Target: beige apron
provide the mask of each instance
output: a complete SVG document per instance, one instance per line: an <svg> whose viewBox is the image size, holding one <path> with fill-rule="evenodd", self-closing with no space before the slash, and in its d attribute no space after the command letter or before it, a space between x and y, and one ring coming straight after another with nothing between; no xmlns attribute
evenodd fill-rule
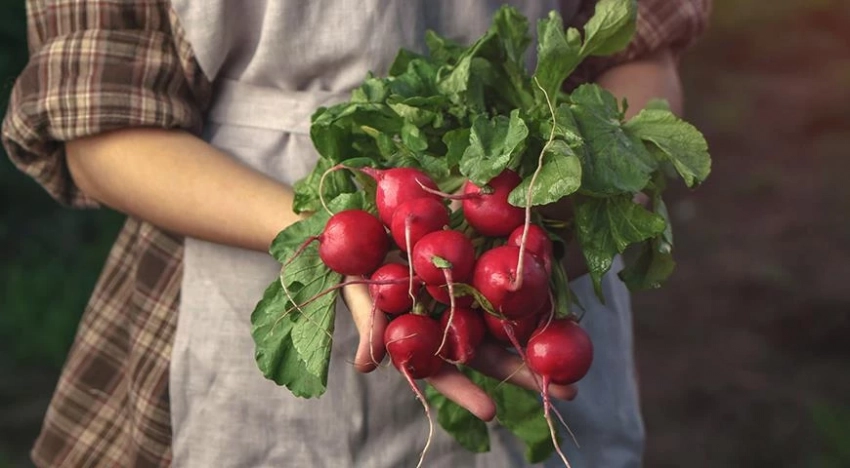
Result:
<svg viewBox="0 0 850 468"><path fill-rule="evenodd" d="M267 285L278 275L279 265L267 254L186 239L183 287L170 376L174 463L175 467L415 467L427 434L427 424L421 407L399 373L388 367L363 376L350 363L358 338L348 311L341 308L337 312L328 392L320 399L302 400L262 377L254 361L254 346L250 333L250 314ZM485 32L499 1L360 0L286 0L198 1L178 0L173 2L200 64L216 88L214 104L207 117L206 140L237 158L289 185L308 173L317 156L308 135L311 114L317 107L343 101L370 71L384 74L400 46L424 52L421 41L428 27L467 44ZM633 371L629 298L619 283L608 277L604 286L612 300L607 308L594 303L587 277L575 282L584 303L593 304L584 322L598 345L594 370L582 381L579 400L561 407L582 445L580 452L570 443L564 444L576 468L638 466L643 435ZM523 465L522 450L505 431L492 431L492 452L476 456L468 453L439 428L426 460L426 466L455 467L510 467ZM557 6L557 2L515 2L528 17L535 20Z"/></svg>

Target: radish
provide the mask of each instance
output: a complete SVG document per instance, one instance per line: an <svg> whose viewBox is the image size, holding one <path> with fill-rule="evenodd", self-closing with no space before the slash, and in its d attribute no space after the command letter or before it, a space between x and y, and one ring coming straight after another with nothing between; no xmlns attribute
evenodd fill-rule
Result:
<svg viewBox="0 0 850 468"><path fill-rule="evenodd" d="M440 343L441 333L440 327L436 321L428 316L408 313L398 316L387 325L384 336L385 346L393 364L400 371L414 379L422 379L435 375L440 368L443 362L436 353Z"/></svg>
<svg viewBox="0 0 850 468"><path fill-rule="evenodd" d="M472 278L472 284L491 304L495 309L508 318L513 319L534 314L542 308L548 297L548 277L542 264L530 255L525 255L520 265L520 247L504 245L489 250L483 253L476 263ZM522 267L522 276L517 275Z"/></svg>
<svg viewBox="0 0 850 468"><path fill-rule="evenodd" d="M408 282L409 270L406 265L395 263L387 263L376 270L371 277L372 282L369 283L369 293L378 309L393 316L409 311L413 306L414 298L419 292L421 285L414 277L412 292Z"/></svg>
<svg viewBox="0 0 850 468"><path fill-rule="evenodd" d="M515 319L501 319L494 315L487 313L483 313L483 320L487 330L492 337L501 343L508 345L513 344L508 333L512 332L517 342L521 346L525 346L528 340L532 334L537 328L541 318L539 313L526 316Z"/></svg>
<svg viewBox="0 0 850 468"><path fill-rule="evenodd" d="M425 285L426 290L433 299L443 304L450 305L451 303L451 299L448 292L448 286L444 284L445 285ZM470 295L455 297L455 303L457 307L471 307L474 302L474 297Z"/></svg>
<svg viewBox="0 0 850 468"><path fill-rule="evenodd" d="M589 335L572 319L554 319L547 325L541 326L529 339L527 347L527 361L529 368L543 377L544 387L550 382L563 385L574 383L581 379L588 371L591 365L593 356L593 347Z"/></svg>
<svg viewBox="0 0 850 468"><path fill-rule="evenodd" d="M472 272L475 262L475 251L471 240L462 233L454 230L441 230L424 235L414 246L412 254L412 261L414 272L428 285L443 285L456 281L461 282L467 280ZM451 279L445 276L450 273Z"/></svg>
<svg viewBox="0 0 850 468"><path fill-rule="evenodd" d="M526 240L526 249L540 261L544 267L547 275L551 275L551 270L553 255L553 245L551 240L545 230L541 227L535 224L529 224ZM519 247L522 245L522 240L524 225L521 225L513 230L508 237L507 244Z"/></svg>
<svg viewBox="0 0 850 468"><path fill-rule="evenodd" d="M449 321L449 314L442 314L440 323L447 338L446 344L440 352L440 356L450 362L457 364L464 364L472 359L478 346L484 338L485 332L484 322L480 312L468 308L458 307L455 311L450 324Z"/></svg>
<svg viewBox="0 0 850 468"><path fill-rule="evenodd" d="M442 286L447 285L450 307L448 317L449 325L452 321L457 304L454 295L454 281L466 281L474 268L475 260L475 251L471 240L459 231L449 230L443 230L426 234L414 245L411 259L411 263L416 274L428 285ZM438 351L442 351L444 345L448 336L445 332Z"/></svg>
<svg viewBox="0 0 850 468"><path fill-rule="evenodd" d="M438 190L437 186L430 177L418 169L402 167L383 170L367 167L358 169L374 179L377 183L377 187L375 200L380 218L385 225L391 226L393 216L400 205L409 200L417 198L432 198L439 201L439 196L424 190L423 186L433 190Z"/></svg>
<svg viewBox="0 0 850 468"><path fill-rule="evenodd" d="M404 376L412 390L423 405L429 424L429 435L417 466L421 466L433 436L433 421L427 400L416 384L414 380L430 377L438 373L444 362L437 354L440 343L441 330L436 321L424 315L408 314L403 314L389 323L384 334L384 343L392 363Z"/></svg>
<svg viewBox="0 0 850 468"><path fill-rule="evenodd" d="M537 329L529 340L526 350L526 362L531 370L542 377L541 393L544 405L544 416L550 429L552 440L558 453L567 466L570 466L556 441L554 426L550 414L550 410L554 412L565 426L563 419L551 403L548 391L549 383L564 385L573 384L586 375L592 363L593 355L593 347L589 335L574 321L570 319L554 319Z"/></svg>
<svg viewBox="0 0 850 468"><path fill-rule="evenodd" d="M448 208L436 198L415 198L406 201L400 205L392 216L390 231L395 242L403 252L407 252L426 234L442 229L449 224L449 217Z"/></svg>
<svg viewBox="0 0 850 468"><path fill-rule="evenodd" d="M523 223L525 215L524 210L508 203L508 197L511 191L521 183L521 178L516 172L506 170L489 181L487 185L491 189L489 193L468 180L464 185L462 205L465 218L469 224L479 233L485 236L506 236Z"/></svg>
<svg viewBox="0 0 850 468"><path fill-rule="evenodd" d="M308 239L306 243L316 240L320 242L318 251L322 262L330 269L340 274L356 276L370 274L381 265L388 252L390 245L389 238L384 227L376 217L366 211L353 209L339 212L330 217L322 233L314 238Z"/></svg>

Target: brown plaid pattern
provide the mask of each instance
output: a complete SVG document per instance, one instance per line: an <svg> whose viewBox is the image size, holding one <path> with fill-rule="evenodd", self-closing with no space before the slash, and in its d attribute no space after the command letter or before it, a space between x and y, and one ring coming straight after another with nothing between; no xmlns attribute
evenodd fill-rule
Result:
<svg viewBox="0 0 850 468"><path fill-rule="evenodd" d="M196 63L167 0L107 1L40 0L27 2L31 60L15 84L3 128L3 142L13 162L62 203L76 207L98 206L73 185L64 158L64 140L132 126L152 126L199 131L211 88ZM44 421L42 431L31 453L36 466L89 467L101 466L140 467L169 465L171 439L168 394L168 369L182 274L182 239L137 219L129 219L118 236L85 312Z"/></svg>
<svg viewBox="0 0 850 468"><path fill-rule="evenodd" d="M31 0L27 2L30 62L15 83L2 131L3 144L16 166L39 182L60 203L79 208L98 206L74 186L64 160L64 141L130 126L151 126L199 131L211 94L211 85L199 68L168 0L111 1ZM171 435L168 393L168 369L180 295L183 247L182 238L130 217L119 234L89 302L31 456L38 467L150 467L171 465ZM683 49L704 29L710 0L641 0L638 35L628 50L611 59L587 61L576 74L587 81L609 66L665 46ZM586 19L593 2L588 2L578 22Z"/></svg>

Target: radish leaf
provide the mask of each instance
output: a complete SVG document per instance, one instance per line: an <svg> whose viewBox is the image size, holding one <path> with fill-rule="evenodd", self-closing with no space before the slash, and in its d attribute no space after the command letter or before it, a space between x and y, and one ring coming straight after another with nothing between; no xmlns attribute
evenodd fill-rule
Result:
<svg viewBox="0 0 850 468"><path fill-rule="evenodd" d="M515 109L508 117L500 115L490 119L483 115L478 116L473 123L469 145L466 149L460 162L460 172L478 186L483 186L505 169L516 154L521 154L524 149L525 140L529 133L528 128L525 123L519 116L519 112Z"/></svg>
<svg viewBox="0 0 850 468"><path fill-rule="evenodd" d="M279 234L270 246L270 253L283 264L288 262L282 270L281 277L271 284L251 315L252 333L255 343L255 356L258 366L265 377L290 389L295 395L308 398L321 396L326 388L335 310L336 294L317 295L340 281L343 277L325 266L319 257L317 245L313 242L296 255L306 239L319 235L331 215L322 210L290 226ZM344 194L329 202L329 208L335 212L347 209L368 207L364 192Z"/></svg>
<svg viewBox="0 0 850 468"><path fill-rule="evenodd" d="M581 49L582 57L593 55L609 55L620 51L628 45L635 31L637 12L637 0L629 0L625 6L623 0L600 0L596 2L594 15L587 22L584 27L584 42Z"/></svg>
<svg viewBox="0 0 850 468"><path fill-rule="evenodd" d="M632 258L625 256L626 264L624 270L619 273L620 277L631 290L658 288L672 273L675 267L675 262L672 255L673 241L672 227L666 206L661 196L662 191L666 183L663 174L658 173L646 191L651 193L653 211L664 220L666 225L664 231L653 238L641 243L637 256Z"/></svg>
<svg viewBox="0 0 850 468"><path fill-rule="evenodd" d="M575 200L576 235L586 261L597 294L602 300L601 283L602 276L610 269L615 255L623 253L628 246L656 236L664 231L666 226L665 220L660 216L647 210L640 205L632 201L629 195L606 198L583 197Z"/></svg>
<svg viewBox="0 0 850 468"><path fill-rule="evenodd" d="M489 394L496 405L498 422L526 444L525 458L531 463L538 463L549 457L554 451L551 438L539 397L537 393L514 385L506 385L498 380L491 378L469 368L464 368L465 372L472 380Z"/></svg>
<svg viewBox="0 0 850 468"><path fill-rule="evenodd" d="M465 367L460 369L493 399L497 409L497 420L526 445L525 458L529 463L536 463L546 460L554 451L549 431L538 395L534 392L512 385L506 385L502 382L484 375L470 368ZM426 389L426 395L430 403L436 408L440 425L464 447L475 452L486 452L491 448L486 424L465 409L441 395L429 385Z"/></svg>
<svg viewBox="0 0 850 468"><path fill-rule="evenodd" d="M705 180L711 171L711 160L709 155L707 142L701 133L692 125L680 119L668 110L654 109L644 109L625 124L626 131L638 138L658 148L663 156L672 163L687 185L691 187Z"/></svg>
<svg viewBox="0 0 850 468"><path fill-rule="evenodd" d="M601 196L637 193L645 187L657 165L642 143L624 132L620 122L621 117L616 100L612 94L596 85L582 85L571 94L572 103L571 108L581 134L585 140L585 150L579 152L583 167L581 188L583 192Z"/></svg>
<svg viewBox="0 0 850 468"><path fill-rule="evenodd" d="M545 152L542 166L532 190L531 205L536 206L553 203L575 192L581 184L582 167L579 159L571 148L563 140L555 140ZM527 195L532 178L530 174L515 188L511 192L508 199L509 203L515 206L522 207L526 206Z"/></svg>
<svg viewBox="0 0 850 468"><path fill-rule="evenodd" d="M563 82L581 61L580 52L580 39L577 34L565 35L562 18L556 11L551 11L547 19L540 20L538 24L538 35L539 39L538 52L538 60L534 75L540 85L546 92L550 99L554 99ZM545 105L542 94L537 101Z"/></svg>
<svg viewBox="0 0 850 468"><path fill-rule="evenodd" d="M475 416L469 411L450 400L431 386L427 385L425 394L428 401L436 411L438 422L442 428L452 436L466 449L476 453L488 452L490 448L490 441L488 429L486 423Z"/></svg>
<svg viewBox="0 0 850 468"><path fill-rule="evenodd" d="M294 192L293 209L296 213L313 212L321 208L319 189L319 180L324 172L335 164L326 158L320 157L317 161L315 168L307 177L296 182L294 186ZM355 192L356 188L349 175L342 171L335 171L330 173L325 177L322 196L326 199L332 199L341 194Z"/></svg>
<svg viewBox="0 0 850 468"><path fill-rule="evenodd" d="M263 298L257 305L251 317L253 326L252 331L256 346L255 358L259 368L265 377L280 385L286 386L295 396L308 398L317 397L326 391L326 380L306 372L305 365L291 346L280 346L289 340L294 323L286 317L280 318L280 311L285 310L290 303L287 301L279 280L274 280L266 290Z"/></svg>

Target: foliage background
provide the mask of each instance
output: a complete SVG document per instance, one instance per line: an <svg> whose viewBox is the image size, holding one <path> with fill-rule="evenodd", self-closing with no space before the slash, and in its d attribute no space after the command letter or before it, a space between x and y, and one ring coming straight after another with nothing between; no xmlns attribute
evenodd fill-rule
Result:
<svg viewBox="0 0 850 468"><path fill-rule="evenodd" d="M687 117L707 135L715 166L708 183L693 193L678 186L670 205L676 231L678 271L664 289L635 295L635 324L640 377L649 440L646 467L850 467L850 213L850 157L850 3L840 0L715 0L713 23L703 40L683 59L682 68L688 103ZM73 211L58 206L36 184L12 167L5 155L0 160L0 418L0 467L30 466L26 458L84 306L123 217L111 211ZM0 0L0 109L4 109L10 86L27 59L23 0Z"/></svg>

